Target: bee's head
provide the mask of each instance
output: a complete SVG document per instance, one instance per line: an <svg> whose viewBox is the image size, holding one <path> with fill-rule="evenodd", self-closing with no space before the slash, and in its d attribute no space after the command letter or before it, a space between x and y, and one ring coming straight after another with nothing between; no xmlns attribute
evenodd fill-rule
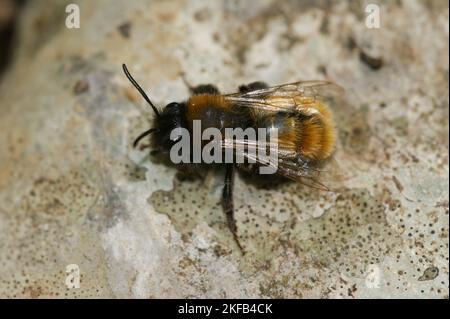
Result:
<svg viewBox="0 0 450 319"><path fill-rule="evenodd" d="M159 151L163 153L169 153L173 145L181 139L182 134L181 129L186 127L186 122L184 114L186 103L181 103L171 102L161 112L157 112L153 127L139 135L134 141L133 146L136 147L142 138L152 134L151 145L154 151Z"/></svg>
<svg viewBox="0 0 450 319"><path fill-rule="evenodd" d="M185 115L184 117L186 104L184 103L180 103L172 102L167 105L160 114L157 118L156 116L154 125L155 129L153 137L153 144L155 148L165 153L170 151L171 147L181 138L181 129L186 127Z"/></svg>

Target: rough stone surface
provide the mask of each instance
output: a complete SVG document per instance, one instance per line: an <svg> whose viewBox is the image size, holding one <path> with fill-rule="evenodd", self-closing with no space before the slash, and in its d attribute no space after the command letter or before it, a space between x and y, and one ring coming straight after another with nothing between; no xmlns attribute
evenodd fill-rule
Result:
<svg viewBox="0 0 450 319"><path fill-rule="evenodd" d="M80 1L81 29L68 30L64 27L65 7L63 1L30 2L22 18L16 60L0 84L0 208L0 297L55 297L232 297L371 298L377 297L448 298L449 254L449 176L448 3L444 1L381 1L381 29L369 29L364 25L366 1ZM198 179L178 176L176 168L131 147L132 138L148 127L151 112L120 71L124 61L158 105L185 99L189 93L179 74L184 73L190 83L215 83L224 92L234 92L238 85L260 79L274 85L297 80L330 79L346 89L345 101L334 108L339 125L339 142L336 160L346 178L339 193L325 193L290 183L271 186L241 175L236 178L235 202L238 233L248 253L241 257L225 225L219 203L223 171L206 169ZM77 264L81 272L81 288L69 289L65 286L67 264Z"/></svg>

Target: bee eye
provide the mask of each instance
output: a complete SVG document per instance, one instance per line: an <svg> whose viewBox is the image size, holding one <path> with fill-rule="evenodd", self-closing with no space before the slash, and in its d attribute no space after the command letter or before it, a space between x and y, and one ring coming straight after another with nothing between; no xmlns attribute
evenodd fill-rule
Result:
<svg viewBox="0 0 450 319"><path fill-rule="evenodd" d="M166 108L170 109L177 108L179 107L179 103L173 102L168 104L167 103Z"/></svg>

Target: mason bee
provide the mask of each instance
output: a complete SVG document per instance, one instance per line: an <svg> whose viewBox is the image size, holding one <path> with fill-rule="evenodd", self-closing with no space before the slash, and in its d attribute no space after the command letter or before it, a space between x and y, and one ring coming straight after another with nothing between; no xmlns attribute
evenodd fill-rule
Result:
<svg viewBox="0 0 450 319"><path fill-rule="evenodd" d="M336 128L331 110L324 98L342 94L342 89L334 83L323 81L312 81L298 82L270 87L262 82L254 82L247 85L241 85L237 93L229 94L221 94L215 86L210 84L193 87L189 86L192 94L186 102L171 102L160 110L151 101L123 64L123 72L152 108L156 116L153 127L139 135L132 144L135 148L144 137L152 134L149 146L155 151L168 154L181 137L181 129L192 133L194 121L201 120L202 129L215 128L222 132L229 128L241 128L266 129L265 134L270 134L276 129L276 138L263 146L267 149L275 151L277 159L276 174L312 187L324 190L330 190L319 180L322 166L332 157L336 142ZM244 253L237 234L237 226L234 218L233 197L233 176L236 168L256 173L259 165L274 165L273 162L262 161L244 152L244 157L249 161L244 163L234 162L223 163L225 170L225 179L222 194L222 205L229 228L238 247ZM220 144L220 149L237 151L239 145L248 147L252 142L247 138L239 139L228 139L226 133Z"/></svg>

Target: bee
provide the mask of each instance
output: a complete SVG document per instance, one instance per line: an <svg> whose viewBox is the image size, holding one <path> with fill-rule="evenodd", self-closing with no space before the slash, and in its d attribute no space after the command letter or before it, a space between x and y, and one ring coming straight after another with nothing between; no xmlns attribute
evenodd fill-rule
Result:
<svg viewBox="0 0 450 319"><path fill-rule="evenodd" d="M277 128L277 146L278 164L276 174L312 187L324 190L330 190L319 178L323 165L331 159L335 149L337 132L332 112L325 97L342 95L343 89L334 83L323 81L311 81L297 82L270 87L262 81L239 86L237 94L221 94L216 86L210 84L193 87L188 84L192 94L187 101L170 103L160 110L151 101L144 91L131 75L124 63L123 70L126 76L152 108L155 114L153 127L139 135L133 142L135 148L143 138L152 134L149 146L158 152L169 153L172 146L179 141L180 137L170 133L181 128L191 131L193 120L202 120L202 129L213 127L222 131L226 128L264 128L269 131ZM256 173L255 165L231 163L225 163L225 177L221 202L228 226L239 249L244 253L238 237L233 204L233 177L236 169L241 169ZM246 144L248 140L223 140L223 148ZM272 140L267 147L272 148ZM256 158L256 166L260 164Z"/></svg>

